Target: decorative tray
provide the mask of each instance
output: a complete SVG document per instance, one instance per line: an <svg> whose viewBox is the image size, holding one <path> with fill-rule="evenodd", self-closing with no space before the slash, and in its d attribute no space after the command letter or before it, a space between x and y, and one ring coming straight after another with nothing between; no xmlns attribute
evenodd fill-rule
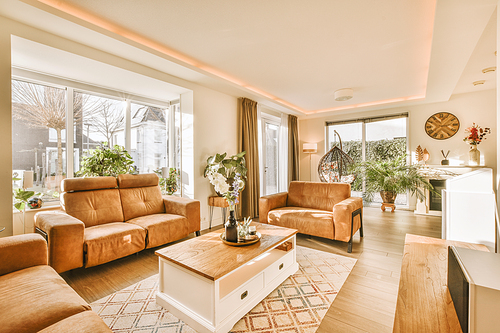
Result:
<svg viewBox="0 0 500 333"><path fill-rule="evenodd" d="M220 238L223 243L232 246L244 246L254 244L261 240L261 234L258 232L255 233L257 234L249 237L253 237L250 239L242 239L238 238L238 242L230 242L225 239L225 232L224 232L220 234Z"/></svg>

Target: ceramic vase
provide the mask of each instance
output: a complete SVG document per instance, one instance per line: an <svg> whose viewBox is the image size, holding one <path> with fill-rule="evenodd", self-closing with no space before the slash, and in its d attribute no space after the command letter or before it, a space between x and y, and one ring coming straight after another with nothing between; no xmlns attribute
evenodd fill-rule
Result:
<svg viewBox="0 0 500 333"><path fill-rule="evenodd" d="M469 165L472 166L479 166L480 164L480 152L477 148L477 145L472 145L470 146L469 155Z"/></svg>
<svg viewBox="0 0 500 333"><path fill-rule="evenodd" d="M231 210L227 221L225 224L225 235L226 241L231 242L238 242L238 227L236 219L234 210Z"/></svg>

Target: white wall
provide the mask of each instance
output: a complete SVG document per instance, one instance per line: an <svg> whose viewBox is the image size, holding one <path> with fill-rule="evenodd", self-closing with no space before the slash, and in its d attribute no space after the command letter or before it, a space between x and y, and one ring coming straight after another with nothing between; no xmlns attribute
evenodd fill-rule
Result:
<svg viewBox="0 0 500 333"><path fill-rule="evenodd" d="M183 87L192 91L193 107L192 127L188 129L193 133L193 142L183 142L187 149L192 150L192 158L186 166L189 173L187 195L193 197L201 202L202 227L208 227L208 196L215 194L208 180L203 177L203 171L208 157L218 152L237 153L237 96L231 96L216 91L130 61L45 32L40 30L0 16L0 48L5 51L0 53L0 139L3 144L0 149L0 201L0 227L5 225L6 230L0 234L2 237L12 235L12 205L11 182L12 161L11 108L11 65L10 52L4 50L10 50L10 35L15 35L83 56L147 76ZM221 224L220 209L214 209L214 224Z"/></svg>
<svg viewBox="0 0 500 333"><path fill-rule="evenodd" d="M11 76L10 31L3 26L0 19L0 54L0 140L3 144L0 147L0 180L0 228L5 227L6 229L0 233L0 236L12 235L13 227L11 222L13 218L12 193L12 131L11 126L12 122L11 117Z"/></svg>
<svg viewBox="0 0 500 333"><path fill-rule="evenodd" d="M195 176L195 188L196 198L201 201L202 229L208 228L209 224L209 214L208 197L216 194L207 178L203 178L204 171L208 157L218 153L222 153L227 152L229 156L237 153L237 98L203 87L199 87L194 93L195 122L194 141L195 152L194 159ZM211 225L217 225L222 223L221 212L221 208L214 208L214 218Z"/></svg>
<svg viewBox="0 0 500 333"><path fill-rule="evenodd" d="M362 113L355 113L336 116L321 117L309 119L305 118L299 119L299 133L300 147L305 142L318 142L318 153L312 155L313 175L312 180L319 181L316 169L320 159L325 153L325 122L361 118L380 115L397 114L404 112L409 112L409 148L413 155L418 145L428 150L430 154L429 164L440 164L442 157L440 150L451 151L448 157L458 164L467 164L469 146L462 140L465 136L465 128L471 126L473 122L483 127L491 127L492 133L477 147L481 152L482 164L492 168L496 174L497 160L497 123L496 100L496 90L488 90L479 92L454 95L447 102L427 104L391 109L383 109ZM436 140L431 138L425 133L424 124L431 115L440 111L447 111L457 116L460 122L460 128L457 134L448 140ZM301 152L300 161L300 180L310 180L309 173L309 156Z"/></svg>

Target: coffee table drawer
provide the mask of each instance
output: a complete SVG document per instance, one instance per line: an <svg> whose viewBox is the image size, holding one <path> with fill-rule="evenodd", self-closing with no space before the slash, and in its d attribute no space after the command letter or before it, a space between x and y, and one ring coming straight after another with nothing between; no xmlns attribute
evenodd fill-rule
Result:
<svg viewBox="0 0 500 333"><path fill-rule="evenodd" d="M220 308L219 306L220 314L220 320L222 320L242 306L244 305L261 291L264 287L264 278L262 272L255 277L240 287L230 294L220 302Z"/></svg>
<svg viewBox="0 0 500 333"><path fill-rule="evenodd" d="M284 271L293 264L294 260L293 259L293 251L289 251L287 254L266 268L264 272L265 282L266 285L280 275L280 273ZM276 251L282 251L280 250L273 250Z"/></svg>

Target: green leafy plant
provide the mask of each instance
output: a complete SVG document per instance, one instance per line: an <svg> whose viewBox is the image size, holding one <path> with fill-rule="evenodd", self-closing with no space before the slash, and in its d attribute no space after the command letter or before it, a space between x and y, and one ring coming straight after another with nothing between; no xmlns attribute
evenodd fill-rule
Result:
<svg viewBox="0 0 500 333"><path fill-rule="evenodd" d="M15 188L13 191L14 203L14 207L21 212L23 212L25 208L28 203L28 201L31 197L35 196L35 192L33 191L29 191L25 190L22 188ZM13 181L17 181L21 180L21 178L17 178L17 173L15 173L13 178L12 179Z"/></svg>
<svg viewBox="0 0 500 333"><path fill-rule="evenodd" d="M171 167L169 170L169 176L165 178L162 177L162 171L163 170L159 169L153 171L159 176L159 183L162 193L165 194L171 195L175 193L178 189L179 187L180 171L176 168Z"/></svg>
<svg viewBox="0 0 500 333"><path fill-rule="evenodd" d="M406 156L401 156L397 158L386 160L376 160L358 163L354 167L357 173L361 175L365 181L365 191L363 194L364 199L368 201L372 200L373 193L382 191L387 192L392 192L394 195L404 193L408 191L420 200L425 199L425 195L424 188L439 195L434 189L432 185L419 173L419 165L406 165Z"/></svg>
<svg viewBox="0 0 500 333"><path fill-rule="evenodd" d="M120 174L130 174L135 173L134 162L129 153L122 146L116 145L112 148L104 147L99 147L96 149L92 150L89 156L83 157L80 170L77 172L77 176L85 177L106 176L113 176L115 177Z"/></svg>
<svg viewBox="0 0 500 333"><path fill-rule="evenodd" d="M246 154L246 150L235 155L226 158L227 153L222 154L218 154L211 156L207 159L207 165L204 172L204 176L207 177L210 172L216 172L223 176L227 179L233 179L238 172L242 178L246 179L247 170L246 166L246 162L244 156Z"/></svg>
<svg viewBox="0 0 500 333"><path fill-rule="evenodd" d="M218 154L211 156L207 159L207 165L204 172L204 176L208 178L210 182L214 187L215 191L220 195L225 197L229 205L230 210L234 211L236 205L239 201L239 193L244 190L246 176L247 172L246 163L244 156L247 153L244 151L226 158L227 154Z"/></svg>

